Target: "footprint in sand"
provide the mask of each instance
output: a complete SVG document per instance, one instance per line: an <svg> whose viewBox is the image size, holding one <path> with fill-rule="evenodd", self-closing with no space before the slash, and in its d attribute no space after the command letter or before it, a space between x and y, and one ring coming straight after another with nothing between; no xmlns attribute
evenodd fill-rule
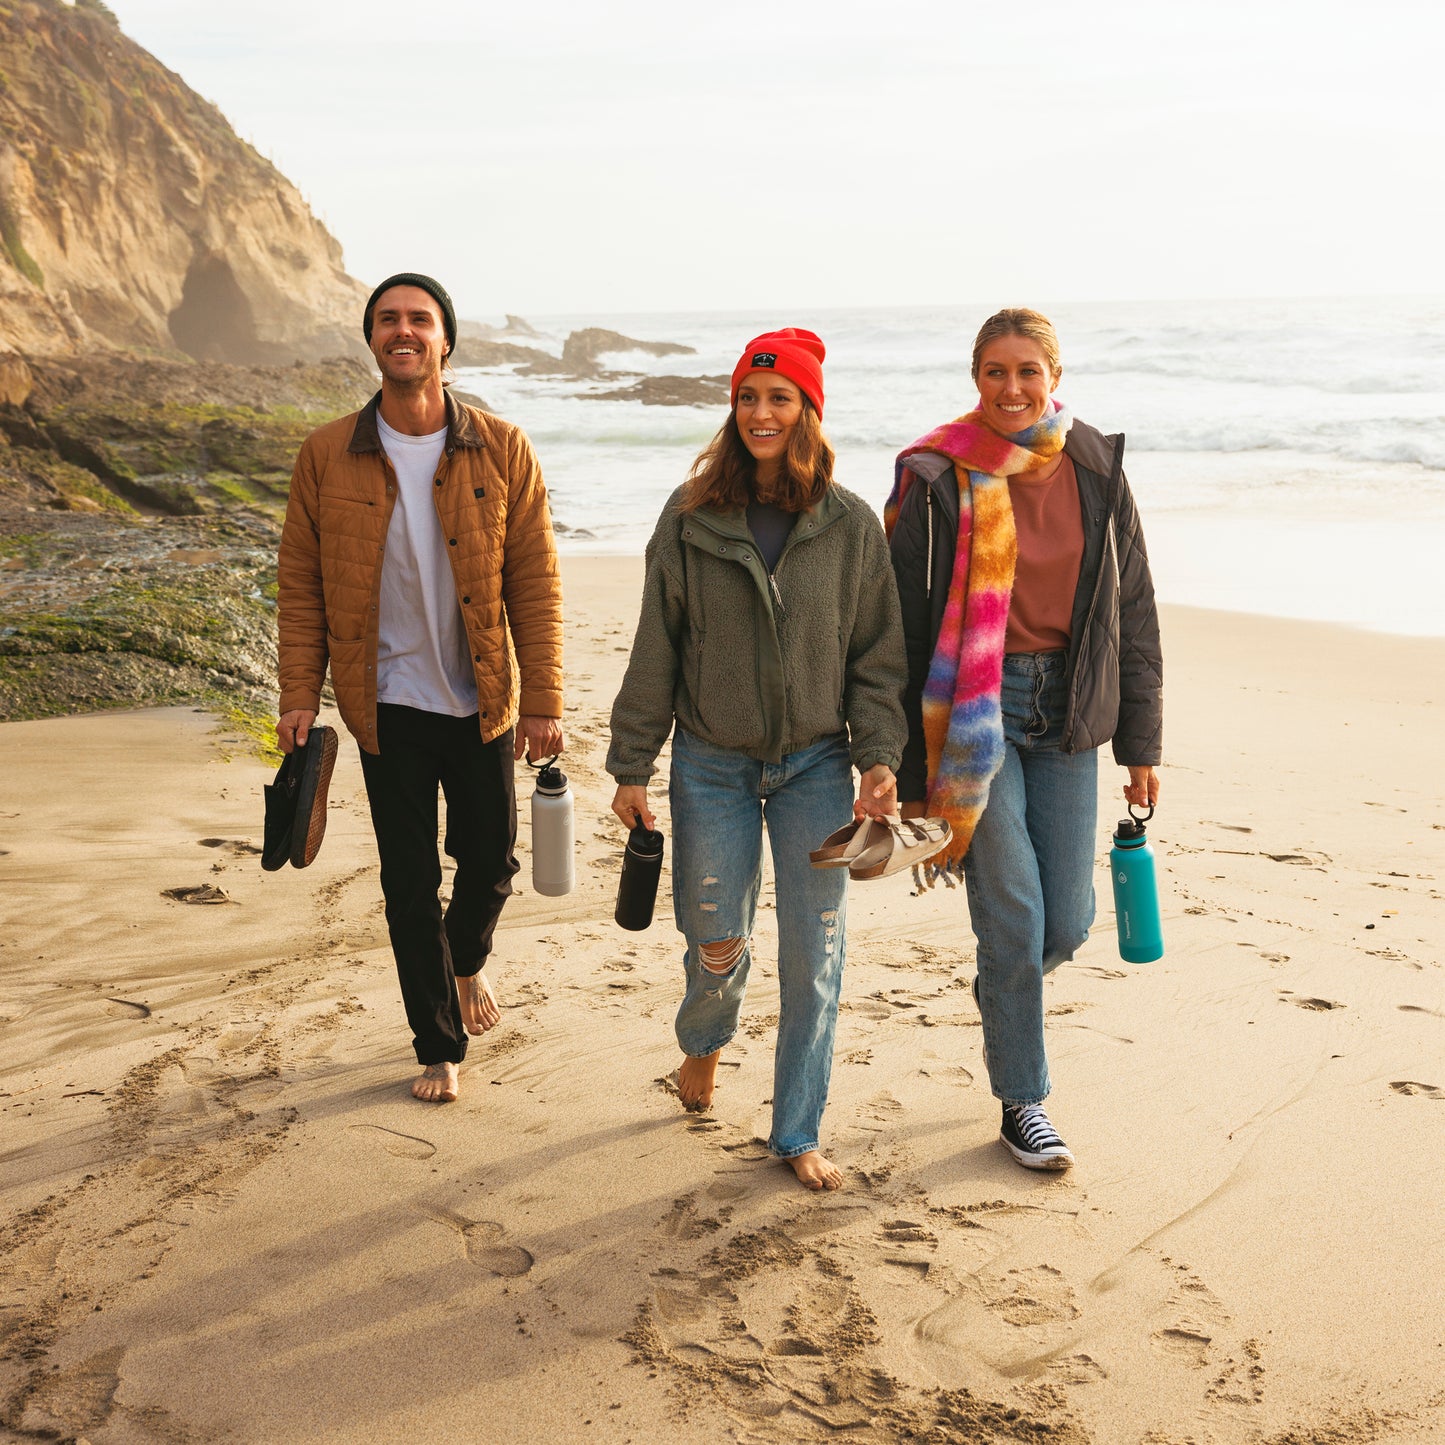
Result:
<svg viewBox="0 0 1445 1445"><path fill-rule="evenodd" d="M384 1127L370 1124L352 1124L350 1128L381 1136L376 1142L388 1153L396 1157L418 1160L430 1159L438 1152L435 1145L421 1138L404 1134Z"/></svg>
<svg viewBox="0 0 1445 1445"><path fill-rule="evenodd" d="M1157 1353L1182 1358L1192 1365L1202 1366L1208 1363L1208 1351L1213 1338L1206 1330L1186 1323L1156 1331L1150 1336L1152 1346Z"/></svg>
<svg viewBox="0 0 1445 1445"><path fill-rule="evenodd" d="M1343 1003L1318 997L1303 997L1295 995L1290 990L1279 990L1280 1000L1292 1003L1296 1006L1311 1011L1330 1011L1347 1007Z"/></svg>
<svg viewBox="0 0 1445 1445"><path fill-rule="evenodd" d="M160 891L162 896L188 904L230 904L234 902L224 890L211 885L180 886Z"/></svg>
<svg viewBox="0 0 1445 1445"><path fill-rule="evenodd" d="M1406 1096L1419 1096L1438 1101L1445 1100L1445 1089L1432 1085L1415 1081L1391 1081L1390 1088L1397 1093Z"/></svg>
<svg viewBox="0 0 1445 1445"><path fill-rule="evenodd" d="M938 1237L922 1223L907 1219L894 1219L883 1224L879 1236L885 1251L882 1256L884 1263L913 1271L921 1278L928 1278L933 1268L932 1256L938 1249Z"/></svg>
<svg viewBox="0 0 1445 1445"><path fill-rule="evenodd" d="M1074 1302L1074 1291L1060 1271L1052 1266L1040 1265L1026 1269L1010 1271L999 1281L987 1301L989 1308L1013 1325L1023 1327L1064 1322L1079 1318L1081 1312Z"/></svg>
<svg viewBox="0 0 1445 1445"><path fill-rule="evenodd" d="M932 1080L955 1087L965 1088L971 1087L974 1082L974 1074L968 1069L961 1065L930 1063L919 1068L919 1073Z"/></svg>
<svg viewBox="0 0 1445 1445"><path fill-rule="evenodd" d="M264 851L247 840L231 838L209 837L198 840L198 846L210 848L227 848L233 856L259 855Z"/></svg>
<svg viewBox="0 0 1445 1445"><path fill-rule="evenodd" d="M1259 856L1276 862L1295 866L1312 867L1320 867L1333 861L1329 855L1300 853L1277 853L1262 852Z"/></svg>
<svg viewBox="0 0 1445 1445"><path fill-rule="evenodd" d="M1079 1353L1055 1360L1049 1366L1049 1371L1060 1383L1080 1385L1100 1382L1108 1378L1108 1372L1091 1356L1085 1353Z"/></svg>
<svg viewBox="0 0 1445 1445"><path fill-rule="evenodd" d="M529 1272L535 1263L534 1256L526 1249L501 1242L506 1232L504 1226L494 1221L475 1221L445 1208L423 1207L420 1212L426 1217L455 1231L461 1238L468 1260L490 1274L507 1278L519 1277Z"/></svg>
<svg viewBox="0 0 1445 1445"><path fill-rule="evenodd" d="M696 1193L690 1193L674 1201L671 1212L662 1219L657 1228L662 1233L687 1240L695 1240L718 1231L731 1215L731 1209L726 1207L719 1210L717 1218L699 1214Z"/></svg>
<svg viewBox="0 0 1445 1445"><path fill-rule="evenodd" d="M114 1400L120 1384L119 1368L124 1355L123 1347L116 1346L94 1355L67 1369L54 1368L52 1372L40 1374L25 1403L24 1414L27 1435L37 1438L77 1438L76 1431L98 1430L108 1422L114 1409Z"/></svg>

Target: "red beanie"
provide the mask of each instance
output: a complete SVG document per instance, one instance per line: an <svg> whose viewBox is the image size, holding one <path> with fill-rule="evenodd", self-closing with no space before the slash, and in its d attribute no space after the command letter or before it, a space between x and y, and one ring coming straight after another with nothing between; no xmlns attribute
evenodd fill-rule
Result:
<svg viewBox="0 0 1445 1445"><path fill-rule="evenodd" d="M760 335L750 342L734 369L731 380L731 403L735 407L741 381L753 371L771 370L793 381L810 401L821 418L824 401L822 366L825 354L825 345L814 332L798 328L789 327Z"/></svg>

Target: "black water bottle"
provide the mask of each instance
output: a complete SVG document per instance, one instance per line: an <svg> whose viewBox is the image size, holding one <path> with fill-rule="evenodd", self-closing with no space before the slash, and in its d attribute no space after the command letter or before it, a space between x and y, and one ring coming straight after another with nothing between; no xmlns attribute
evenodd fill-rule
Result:
<svg viewBox="0 0 1445 1445"><path fill-rule="evenodd" d="M639 818L629 834L625 850L615 912L615 920L624 930L644 931L652 921L662 862L664 840L661 832L647 828Z"/></svg>

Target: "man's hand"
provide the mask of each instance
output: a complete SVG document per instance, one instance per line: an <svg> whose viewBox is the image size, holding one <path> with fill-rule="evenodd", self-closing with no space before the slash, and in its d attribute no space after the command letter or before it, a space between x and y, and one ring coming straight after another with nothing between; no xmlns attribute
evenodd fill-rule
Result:
<svg viewBox="0 0 1445 1445"><path fill-rule="evenodd" d="M518 719L516 727L515 758L519 760L525 756L535 763L539 763L564 751L565 743L560 721L556 718L522 714Z"/></svg>
<svg viewBox="0 0 1445 1445"><path fill-rule="evenodd" d="M858 798L853 808L855 819L861 819L866 816L881 817L896 814L898 805L897 798L897 780L891 768L881 762L860 775Z"/></svg>
<svg viewBox="0 0 1445 1445"><path fill-rule="evenodd" d="M655 830L656 820L647 803L647 787L643 785L620 785L617 789L611 806L615 815L631 830L640 818L646 829Z"/></svg>
<svg viewBox="0 0 1445 1445"><path fill-rule="evenodd" d="M317 711L300 709L291 711L281 716L276 725L277 738L283 753L290 755L296 746L305 746L311 725L316 721Z"/></svg>

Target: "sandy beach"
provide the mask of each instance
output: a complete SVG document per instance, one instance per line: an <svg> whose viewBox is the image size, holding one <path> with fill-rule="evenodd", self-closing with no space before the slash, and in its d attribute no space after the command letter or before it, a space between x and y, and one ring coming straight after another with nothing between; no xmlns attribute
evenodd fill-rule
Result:
<svg viewBox="0 0 1445 1445"><path fill-rule="evenodd" d="M607 716L632 636L640 560L568 557L568 772L577 794L579 889L563 900L532 893L524 805L521 874L490 965L503 1023L471 1048L456 1105L423 1106L407 1093L414 1067L388 945L355 744L344 740L321 858L306 872L259 870L261 788L270 771L211 715L182 708L0 725L0 1430L7 1439L134 1441L1060 1442L1064 1445L1341 1445L1445 1440L1445 1252L1439 1229L1445 1111L1445 778L1440 762L1445 643L1177 607L1165 610L1166 762L1154 838L1164 879L1167 956L1141 968L1119 962L1106 872L1092 940L1049 984L1052 1113L1080 1162L1059 1178L1021 1171L1000 1147L971 994L973 946L961 890L914 896L906 876L852 888L847 970L825 1146L847 1175L840 1194L809 1196L764 1150L777 1004L770 912L763 912L748 1007L710 1115L685 1115L667 1090L681 954L665 899L649 932L625 935L611 921L622 835L607 809ZM1101 859L1124 775L1102 768ZM219 889L211 904L167 893Z"/></svg>

